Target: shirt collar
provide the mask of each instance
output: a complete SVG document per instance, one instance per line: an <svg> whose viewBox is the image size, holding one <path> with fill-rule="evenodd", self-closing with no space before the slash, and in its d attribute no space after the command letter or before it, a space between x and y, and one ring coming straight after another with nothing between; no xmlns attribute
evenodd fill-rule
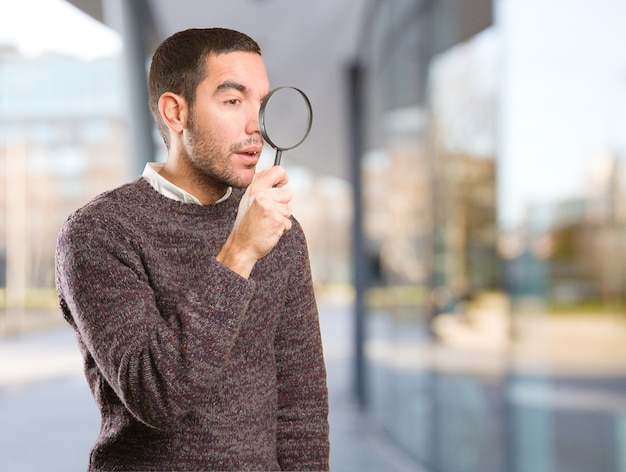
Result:
<svg viewBox="0 0 626 472"><path fill-rule="evenodd" d="M185 203L191 203L201 205L201 203L197 198L169 181L159 174L159 171L164 167L164 163L151 162L146 164L142 176L144 178L150 183L153 188L163 195L171 199ZM229 187L225 195L214 203L219 203L227 199L232 194L232 187Z"/></svg>

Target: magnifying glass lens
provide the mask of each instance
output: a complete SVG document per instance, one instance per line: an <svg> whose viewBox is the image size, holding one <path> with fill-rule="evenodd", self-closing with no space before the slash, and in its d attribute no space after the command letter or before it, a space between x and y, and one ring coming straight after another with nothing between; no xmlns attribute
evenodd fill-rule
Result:
<svg viewBox="0 0 626 472"><path fill-rule="evenodd" d="M259 121L260 129L264 139L277 151L275 165L279 164L282 151L291 149L301 144L308 136L312 123L312 109L308 97L301 91L294 87L278 87L270 92L263 101L259 113Z"/></svg>

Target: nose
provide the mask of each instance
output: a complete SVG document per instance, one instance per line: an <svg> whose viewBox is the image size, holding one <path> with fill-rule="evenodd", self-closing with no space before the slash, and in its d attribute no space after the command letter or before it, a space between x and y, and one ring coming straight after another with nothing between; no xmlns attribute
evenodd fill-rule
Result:
<svg viewBox="0 0 626 472"><path fill-rule="evenodd" d="M250 135L254 134L258 134L260 137L259 116L260 104L256 105L253 105L249 107L248 113L246 117L246 133Z"/></svg>

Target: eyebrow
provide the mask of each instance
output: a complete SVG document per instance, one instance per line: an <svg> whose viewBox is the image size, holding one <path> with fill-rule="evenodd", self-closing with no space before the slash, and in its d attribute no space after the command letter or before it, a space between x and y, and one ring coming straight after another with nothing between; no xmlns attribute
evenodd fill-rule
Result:
<svg viewBox="0 0 626 472"><path fill-rule="evenodd" d="M247 87L239 83L231 81L227 81L222 83L216 88L216 93L218 93L224 90L233 89L234 89L240 92L244 93L247 91Z"/></svg>

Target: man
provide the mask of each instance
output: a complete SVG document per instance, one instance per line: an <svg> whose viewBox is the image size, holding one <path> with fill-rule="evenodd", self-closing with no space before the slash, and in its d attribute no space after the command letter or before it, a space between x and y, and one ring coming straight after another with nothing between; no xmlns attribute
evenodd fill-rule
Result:
<svg viewBox="0 0 626 472"><path fill-rule="evenodd" d="M102 415L101 431L90 455L89 470L328 470L327 387L318 322L305 239L298 223L292 217L286 171L278 166L254 173L263 144L257 121L260 104L270 87L258 45L245 34L223 29L195 29L177 33L164 41L154 54L149 81L151 108L168 151L166 164L149 164L141 178L101 195L69 217L58 237L56 266L57 290L63 315L75 330L84 361L86 377Z"/></svg>

